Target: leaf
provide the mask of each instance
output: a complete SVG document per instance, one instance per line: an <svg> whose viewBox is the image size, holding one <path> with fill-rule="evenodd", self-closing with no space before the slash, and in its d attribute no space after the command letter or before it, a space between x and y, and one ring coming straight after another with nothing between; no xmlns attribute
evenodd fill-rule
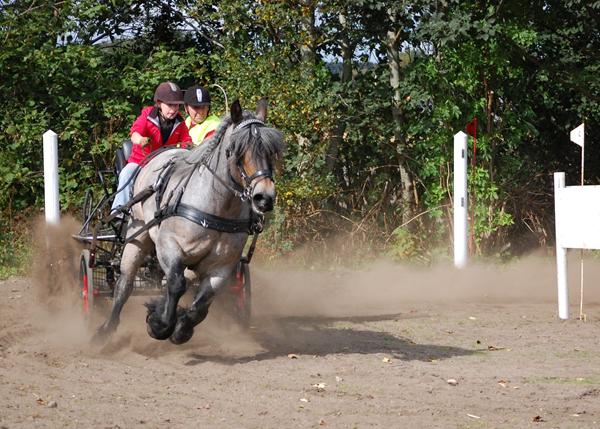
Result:
<svg viewBox="0 0 600 429"><path fill-rule="evenodd" d="M312 387L313 387L319 392L320 392L324 391L326 387L326 383L321 382L319 383L313 384Z"/></svg>
<svg viewBox="0 0 600 429"><path fill-rule="evenodd" d="M487 349L489 350L487 351L495 351L506 350L506 348L502 347L496 347L492 345L488 345Z"/></svg>

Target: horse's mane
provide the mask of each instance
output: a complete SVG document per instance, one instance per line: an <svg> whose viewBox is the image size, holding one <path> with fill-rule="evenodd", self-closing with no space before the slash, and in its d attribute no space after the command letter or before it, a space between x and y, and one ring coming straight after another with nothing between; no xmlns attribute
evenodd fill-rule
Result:
<svg viewBox="0 0 600 429"><path fill-rule="evenodd" d="M278 130L274 128L262 125L250 125L234 130L231 136L232 139L235 139L237 144L231 148L235 159L239 159L248 149L251 150L253 156L271 159L279 159L284 149L284 143L283 134ZM244 112L243 120L256 118L254 114L249 112ZM253 138L253 128L256 126L260 139Z"/></svg>
<svg viewBox="0 0 600 429"><path fill-rule="evenodd" d="M212 154L223 138L227 130L232 123L230 115L223 117L214 134L205 142L193 148L187 155L187 161L190 163L195 164L205 159Z"/></svg>
<svg viewBox="0 0 600 429"><path fill-rule="evenodd" d="M261 144L255 144L256 140L251 136L253 124L233 131L230 137L231 139L235 138L236 144L231 148L233 156L237 159L241 157L248 149L252 150L253 155L280 160L284 148L283 134L277 129L265 126L258 127ZM205 162L217 149L218 145L222 144L225 134L233 122L232 118L228 115L223 118L219 126L213 135L205 142L186 153L183 157L188 165L195 165L201 162ZM252 119L257 117L251 111L243 111L242 120Z"/></svg>

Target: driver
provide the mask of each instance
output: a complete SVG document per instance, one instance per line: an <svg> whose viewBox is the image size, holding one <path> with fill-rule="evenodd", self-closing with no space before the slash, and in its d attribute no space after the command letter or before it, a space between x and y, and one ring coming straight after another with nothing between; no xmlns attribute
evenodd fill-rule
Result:
<svg viewBox="0 0 600 429"><path fill-rule="evenodd" d="M119 175L118 191L113 202L112 212L120 207L126 205L130 198L133 186L132 178L137 172L143 159L151 153L164 146L181 144L185 147L191 146L192 140L179 110L180 106L183 102L183 92L175 83L167 81L160 84L156 89L154 95L154 106L145 107L132 125L130 132L133 145L131 154Z"/></svg>

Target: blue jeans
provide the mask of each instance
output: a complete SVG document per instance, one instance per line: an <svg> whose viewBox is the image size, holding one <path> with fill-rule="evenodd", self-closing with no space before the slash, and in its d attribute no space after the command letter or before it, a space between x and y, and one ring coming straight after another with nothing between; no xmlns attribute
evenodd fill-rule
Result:
<svg viewBox="0 0 600 429"><path fill-rule="evenodd" d="M136 173L140 168L138 164L134 163L128 163L121 171L119 175L118 191L115 197L111 208L111 212L121 206L125 205L130 199L133 190L134 180L131 179Z"/></svg>

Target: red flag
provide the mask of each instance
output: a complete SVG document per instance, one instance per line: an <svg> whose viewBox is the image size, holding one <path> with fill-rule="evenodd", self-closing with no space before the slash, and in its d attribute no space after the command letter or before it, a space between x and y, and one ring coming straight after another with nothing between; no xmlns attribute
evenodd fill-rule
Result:
<svg viewBox="0 0 600 429"><path fill-rule="evenodd" d="M475 138L476 138L477 126L477 119L475 116L466 126L466 130L467 134L472 136Z"/></svg>
<svg viewBox="0 0 600 429"><path fill-rule="evenodd" d="M466 133L469 135L473 137L473 143L474 141L473 150L473 165L475 165L476 161L476 152L477 148L476 144L477 128L477 119L475 116L466 126Z"/></svg>

